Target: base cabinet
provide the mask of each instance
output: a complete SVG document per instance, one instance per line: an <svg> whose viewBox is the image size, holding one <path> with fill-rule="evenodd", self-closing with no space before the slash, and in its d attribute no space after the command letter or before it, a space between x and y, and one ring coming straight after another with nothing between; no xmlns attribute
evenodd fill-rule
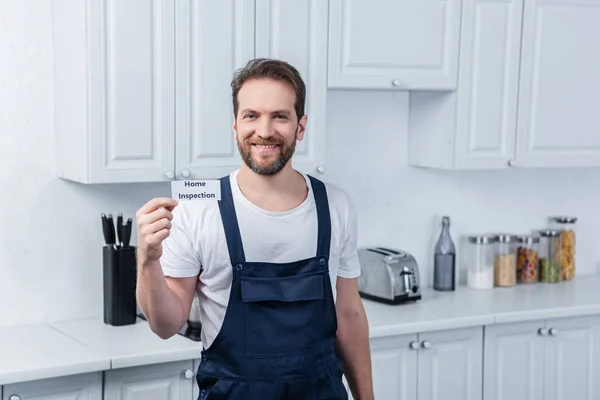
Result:
<svg viewBox="0 0 600 400"><path fill-rule="evenodd" d="M485 328L484 369L484 400L595 400L600 398L600 316L553 319L510 324L495 325Z"/></svg>
<svg viewBox="0 0 600 400"><path fill-rule="evenodd" d="M102 400L102 371L93 373L73 375L27 382L23 382L5 385L0 390L2 400Z"/></svg>
<svg viewBox="0 0 600 400"><path fill-rule="evenodd" d="M193 361L186 361L112 370L105 372L104 400L192 400L194 381Z"/></svg>
<svg viewBox="0 0 600 400"><path fill-rule="evenodd" d="M404 400L481 399L483 371L482 367L483 327L470 328L447 330L372 339L371 346L373 385L375 400Z"/></svg>

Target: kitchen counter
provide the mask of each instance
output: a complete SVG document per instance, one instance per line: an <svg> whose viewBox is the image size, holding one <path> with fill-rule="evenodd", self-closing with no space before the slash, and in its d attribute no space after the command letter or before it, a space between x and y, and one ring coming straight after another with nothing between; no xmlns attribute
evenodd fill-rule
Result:
<svg viewBox="0 0 600 400"><path fill-rule="evenodd" d="M202 346L200 342L196 342L179 335L163 340L151 331L146 321L138 319L136 324L118 327L107 325L99 318L57 323L48 325L41 325L6 327L0 329L0 385L4 384L49 378L68 375L183 360L189 360L199 358Z"/></svg>
<svg viewBox="0 0 600 400"><path fill-rule="evenodd" d="M135 325L116 327L104 324L101 318L54 323L49 325L7 327L0 328L0 385L9 383L48 378L80 373L100 371L199 358L202 344L178 335L162 340L151 331L146 321L139 319ZM438 292L428 289L423 292L423 299L413 303L398 305L388 305L368 300L363 300L369 321L371 338L412 333L541 319L600 314L600 276L579 276L572 281L550 284L520 285L513 288L496 288L492 290L474 290L460 286L456 292Z"/></svg>
<svg viewBox="0 0 600 400"><path fill-rule="evenodd" d="M110 357L106 354L89 347L67 336L47 325L34 325L30 326L4 327L0 329L0 385L8 383L41 379L50 377L100 371L110 369Z"/></svg>
<svg viewBox="0 0 600 400"><path fill-rule="evenodd" d="M108 356L111 361L110 369L114 369L160 363L195 359L201 357L202 344L177 334L170 338L165 340L153 333L145 320L138 318L136 324L123 326L113 326L105 324L101 319L93 319L51 324L55 329L92 348Z"/></svg>
<svg viewBox="0 0 600 400"><path fill-rule="evenodd" d="M511 288L496 288L489 290L477 290L461 286L454 292L440 292L429 289L423 291L421 300L411 303L396 305L388 305L368 300L363 300L369 322L371 338L384 336L504 323L541 319L600 314L600 275L578 276L572 281L553 284L543 284L521 285Z"/></svg>

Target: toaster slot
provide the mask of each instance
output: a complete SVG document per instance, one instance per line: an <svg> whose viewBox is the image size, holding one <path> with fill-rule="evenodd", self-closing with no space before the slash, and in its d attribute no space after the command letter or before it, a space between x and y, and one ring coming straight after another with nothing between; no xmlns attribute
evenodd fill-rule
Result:
<svg viewBox="0 0 600 400"><path fill-rule="evenodd" d="M393 250L386 248L380 247L376 247L376 249L380 250L385 251L392 254L400 254L400 253L394 250Z"/></svg>
<svg viewBox="0 0 600 400"><path fill-rule="evenodd" d="M380 254L381 255L386 256L390 255L387 253L383 253L385 252L372 248L367 248L369 249L365 249L368 251Z"/></svg>

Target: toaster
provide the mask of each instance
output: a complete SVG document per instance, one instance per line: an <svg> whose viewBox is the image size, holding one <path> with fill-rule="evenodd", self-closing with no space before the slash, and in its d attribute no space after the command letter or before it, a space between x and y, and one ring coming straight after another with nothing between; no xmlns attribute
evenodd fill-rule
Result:
<svg viewBox="0 0 600 400"><path fill-rule="evenodd" d="M358 279L359 294L364 298L389 304L398 304L421 299L420 278L418 266L415 258L409 252L380 247L365 247L357 249L362 272Z"/></svg>

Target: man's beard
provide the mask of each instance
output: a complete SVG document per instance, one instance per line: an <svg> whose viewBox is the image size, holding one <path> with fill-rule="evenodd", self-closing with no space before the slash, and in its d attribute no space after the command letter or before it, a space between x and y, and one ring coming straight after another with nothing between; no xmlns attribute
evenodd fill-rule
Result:
<svg viewBox="0 0 600 400"><path fill-rule="evenodd" d="M256 173L262 175L271 176L280 172L291 158L295 151L297 134L296 133L290 146L283 139L261 140L253 140L249 138L244 140L243 144L238 141L238 149L242 158L247 166ZM279 151L278 157L269 164L264 166L259 165L253 160L252 151L252 147L254 144L261 145L278 145Z"/></svg>

